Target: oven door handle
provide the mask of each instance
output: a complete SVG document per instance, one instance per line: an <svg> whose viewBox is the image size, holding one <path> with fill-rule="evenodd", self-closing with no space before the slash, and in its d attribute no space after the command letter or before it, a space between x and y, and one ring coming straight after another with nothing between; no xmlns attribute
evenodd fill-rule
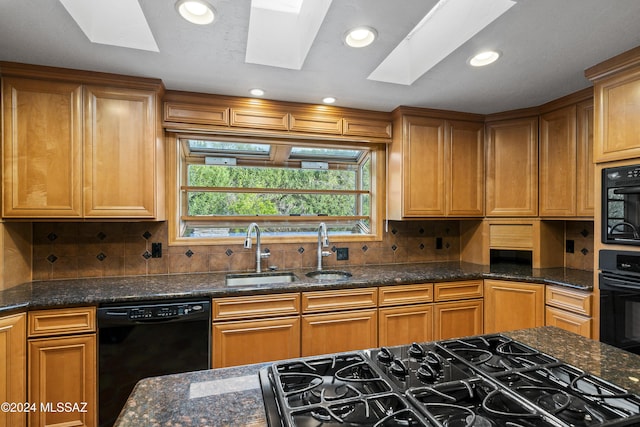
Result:
<svg viewBox="0 0 640 427"><path fill-rule="evenodd" d="M628 285L629 281L620 279L614 278L610 276L603 276L601 282L605 280L604 287L602 282L600 288L601 289L616 289L614 288L631 290L640 291L640 283L633 285Z"/></svg>
<svg viewBox="0 0 640 427"><path fill-rule="evenodd" d="M636 186L632 187L627 187L615 189L613 192L615 194L636 194L640 193L640 186Z"/></svg>

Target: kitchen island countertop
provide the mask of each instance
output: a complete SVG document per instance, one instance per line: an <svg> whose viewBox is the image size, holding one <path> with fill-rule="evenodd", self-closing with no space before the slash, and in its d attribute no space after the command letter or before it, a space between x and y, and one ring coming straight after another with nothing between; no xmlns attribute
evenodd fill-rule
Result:
<svg viewBox="0 0 640 427"><path fill-rule="evenodd" d="M348 280L319 281L305 276L311 269L291 270L298 278L293 283L238 286L226 286L224 273L205 273L95 278L30 282L0 292L0 313L18 310L101 304L105 303L184 298L204 298L259 294L350 288L491 278L558 285L589 291L593 289L593 272L580 270L561 268L533 269L517 265L486 266L459 262L431 262L421 263L346 266L341 268L353 274Z"/></svg>
<svg viewBox="0 0 640 427"><path fill-rule="evenodd" d="M266 426L267 422L258 377L259 370L270 364L258 364L221 369L209 370L144 379L137 384L121 413L114 427L162 427ZM542 327L503 333L509 336L620 386L640 395L640 356L552 327Z"/></svg>

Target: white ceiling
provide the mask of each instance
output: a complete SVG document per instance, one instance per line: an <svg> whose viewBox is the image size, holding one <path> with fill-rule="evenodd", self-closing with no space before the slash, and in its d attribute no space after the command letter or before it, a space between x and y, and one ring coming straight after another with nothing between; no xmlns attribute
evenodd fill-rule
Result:
<svg viewBox="0 0 640 427"><path fill-rule="evenodd" d="M409 86L366 79L433 7L437 0L333 0L300 71L245 62L251 1L247 0L209 0L217 11L216 22L207 26L196 26L185 21L175 12L175 0L138 0L160 52L92 43L59 0L0 0L0 60L160 78L168 89L248 97L249 88L260 87L266 91L265 98L317 104L324 96L335 96L339 106L389 111L400 105L455 110L484 114L539 105L590 85L583 73L585 69L640 44L640 0L522 0ZM371 46L360 49L348 48L341 40L346 30L359 25L374 26L379 36ZM504 55L498 62L480 70L467 66L468 57L484 48L498 49ZM450 25L455 32L456 21Z"/></svg>

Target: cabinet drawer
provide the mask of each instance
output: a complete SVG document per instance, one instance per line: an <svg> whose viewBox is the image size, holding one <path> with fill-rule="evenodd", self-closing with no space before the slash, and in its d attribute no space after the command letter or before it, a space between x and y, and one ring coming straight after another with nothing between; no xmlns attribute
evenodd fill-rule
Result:
<svg viewBox="0 0 640 427"><path fill-rule="evenodd" d="M533 224L490 224L490 233L489 244L490 248L509 249L533 249Z"/></svg>
<svg viewBox="0 0 640 427"><path fill-rule="evenodd" d="M413 285L409 285L387 286L378 288L378 294L379 306L389 306L433 302L433 284L415 284Z"/></svg>
<svg viewBox="0 0 640 427"><path fill-rule="evenodd" d="M302 309L303 313L321 312L329 311L367 308L373 308L377 307L377 288L364 288L360 289L353 289L326 291L303 292L302 297Z"/></svg>
<svg viewBox="0 0 640 427"><path fill-rule="evenodd" d="M286 110L270 109L242 109L232 108L230 112L230 125L236 127L242 127L260 129L283 130L289 130L289 114Z"/></svg>
<svg viewBox="0 0 640 427"><path fill-rule="evenodd" d="M290 131L301 132L316 133L340 135L342 132L342 118L337 116L312 114L311 112L299 112L293 111L290 116Z"/></svg>
<svg viewBox="0 0 640 427"><path fill-rule="evenodd" d="M216 298L212 300L212 315L213 321L267 317L295 315L300 313L300 293L287 293L285 294L263 295L236 297Z"/></svg>
<svg viewBox="0 0 640 427"><path fill-rule="evenodd" d="M164 109L164 120L169 122L188 123L227 126L229 125L229 107L220 105L211 105L165 102Z"/></svg>
<svg viewBox="0 0 640 427"><path fill-rule="evenodd" d="M56 309L31 311L28 314L28 337L34 337L74 334L96 331L96 311L95 307L80 307L76 308Z"/></svg>
<svg viewBox="0 0 640 427"><path fill-rule="evenodd" d="M576 313L588 316L591 316L592 310L592 302L593 298L592 293L580 291L562 287L550 286L546 286L546 304L567 310Z"/></svg>
<svg viewBox="0 0 640 427"><path fill-rule="evenodd" d="M471 281L462 281L450 282L436 283L434 289L434 300L438 302L441 301L450 301L454 300L478 298L483 296L483 280L473 280Z"/></svg>
<svg viewBox="0 0 640 427"><path fill-rule="evenodd" d="M343 135L354 136L361 136L387 139L391 138L392 128L391 122L382 120L376 120L350 117L352 118L344 118L343 131Z"/></svg>
<svg viewBox="0 0 640 427"><path fill-rule="evenodd" d="M547 306L545 312L545 326L553 326L590 338L592 337L591 331L593 324L593 318L571 313L571 312Z"/></svg>

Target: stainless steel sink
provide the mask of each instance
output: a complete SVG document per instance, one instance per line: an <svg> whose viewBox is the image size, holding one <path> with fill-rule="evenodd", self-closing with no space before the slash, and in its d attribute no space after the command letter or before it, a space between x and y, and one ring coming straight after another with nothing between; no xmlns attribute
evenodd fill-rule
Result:
<svg viewBox="0 0 640 427"><path fill-rule="evenodd" d="M315 271L307 273L306 276L317 280L344 280L353 277L351 273L345 271L327 270L323 270L319 271Z"/></svg>
<svg viewBox="0 0 640 427"><path fill-rule="evenodd" d="M226 286L262 285L267 284L277 284L294 282L297 279L294 273L288 272L266 272L262 273L251 273L229 274L226 277Z"/></svg>

